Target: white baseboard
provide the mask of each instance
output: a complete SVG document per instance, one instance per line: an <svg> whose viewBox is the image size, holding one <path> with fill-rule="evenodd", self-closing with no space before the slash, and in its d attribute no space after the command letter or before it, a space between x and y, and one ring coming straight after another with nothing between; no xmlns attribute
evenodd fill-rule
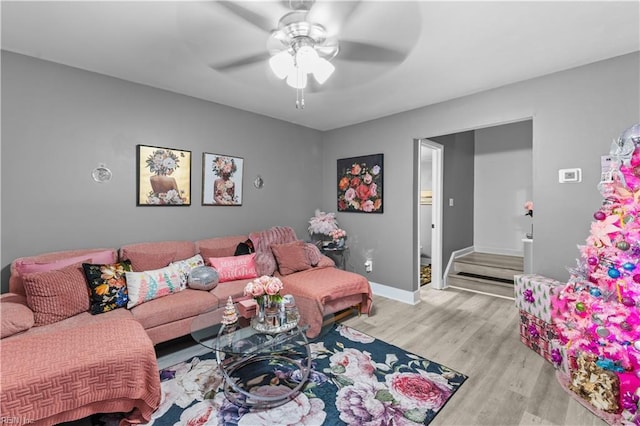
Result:
<svg viewBox="0 0 640 426"><path fill-rule="evenodd" d="M410 291L402 290L395 288L382 284L370 282L372 292L376 295L384 297L412 305L415 305L420 302L420 290L414 292Z"/></svg>

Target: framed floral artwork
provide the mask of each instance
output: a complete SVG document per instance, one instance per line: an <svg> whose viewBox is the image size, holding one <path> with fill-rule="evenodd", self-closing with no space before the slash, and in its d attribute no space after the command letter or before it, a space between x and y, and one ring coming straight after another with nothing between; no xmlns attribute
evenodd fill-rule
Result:
<svg viewBox="0 0 640 426"><path fill-rule="evenodd" d="M338 192L337 205L337 211L342 212L383 213L383 154L375 154L370 155L341 159L337 160L337 187Z"/></svg>
<svg viewBox="0 0 640 426"><path fill-rule="evenodd" d="M191 202L191 152L177 149L142 145L137 145L137 206L189 206Z"/></svg>
<svg viewBox="0 0 640 426"><path fill-rule="evenodd" d="M238 206L242 205L243 165L243 158L210 153L203 153L202 205L225 206Z"/></svg>

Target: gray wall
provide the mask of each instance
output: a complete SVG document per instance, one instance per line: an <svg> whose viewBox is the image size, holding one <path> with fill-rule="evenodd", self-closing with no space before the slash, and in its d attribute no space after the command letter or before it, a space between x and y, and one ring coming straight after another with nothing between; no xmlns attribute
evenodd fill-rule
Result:
<svg viewBox="0 0 640 426"><path fill-rule="evenodd" d="M474 217L474 246L477 251L511 255L523 255L523 238L531 230L532 218L525 215L524 204L527 200L533 200L532 187L533 172L532 167L532 120L475 130Z"/></svg>
<svg viewBox="0 0 640 426"><path fill-rule="evenodd" d="M634 123L640 122L640 54L636 53L352 126L322 133L238 110L155 89L14 54L2 52L2 208L2 289L6 290L7 266L16 257L54 250L85 247L116 247L129 242L184 238L189 239L246 232L280 224L293 226L301 237L306 237L307 221L316 208L336 211L336 158L385 152L385 214L338 214L341 226L348 230L352 269L363 273L362 261L368 253L374 257L374 271L367 275L370 280L404 290L417 289L413 235L415 189L414 184L414 138L427 138L533 118L533 189L536 204L534 252L534 271L563 281L568 277L565 267L573 265L578 254L576 247L587 237L592 214L602 203L596 185L599 179L599 158L608 151L611 140ZM135 145L139 143L191 150L193 155L192 194L192 207L135 207ZM200 207L201 152L228 154L245 158L244 206L238 207ZM570 167L583 168L583 184L557 184L557 170ZM94 184L89 172L100 163L106 163L115 173L109 184ZM265 177L265 188L259 192L249 185L257 173ZM457 238L458 224L445 231L445 238ZM448 249L468 247L463 237ZM445 200L453 196L462 211L458 193L445 193Z"/></svg>
<svg viewBox="0 0 640 426"><path fill-rule="evenodd" d="M569 277L565 267L574 265L579 254L576 245L583 243L589 232L592 214L600 205L601 199L596 187L600 174L599 166L600 156L608 152L611 141L627 128L640 121L640 54L635 53L484 92L324 133L323 207L327 210L335 210L336 159L349 156L385 152L385 211L383 215L338 214L341 225L358 238L351 255L357 271L362 272L361 257L368 249L374 252L374 271L368 275L369 280L401 289L418 289L414 272L413 215L412 203L415 196L413 186L413 138L425 138L533 118L533 189L535 204L534 272L565 281ZM583 169L583 183L571 185L557 183L558 168L579 167ZM463 248L465 243L461 241L450 249ZM446 234L457 230L445 230L445 240L450 237Z"/></svg>
<svg viewBox="0 0 640 426"><path fill-rule="evenodd" d="M474 221L474 131L428 138L444 146L443 165L443 234L442 267L440 271L444 271L453 251L473 245ZM453 206L450 205L450 199L453 199Z"/></svg>
<svg viewBox="0 0 640 426"><path fill-rule="evenodd" d="M322 183L321 132L250 113L176 94L8 52L2 52L2 206L2 291L8 289L8 264L17 257L57 250L102 247L118 247L126 243L172 239L195 239L221 235L242 234L276 225L293 226L300 238L307 238L307 221L321 205L318 196ZM192 205L188 207L136 207L136 143L190 150L192 154ZM201 206L202 152L209 152L243 157L245 166L243 205L238 207ZM101 185L92 180L91 171L103 162L114 172L112 181ZM257 173L263 176L265 184L261 191L251 185Z"/></svg>

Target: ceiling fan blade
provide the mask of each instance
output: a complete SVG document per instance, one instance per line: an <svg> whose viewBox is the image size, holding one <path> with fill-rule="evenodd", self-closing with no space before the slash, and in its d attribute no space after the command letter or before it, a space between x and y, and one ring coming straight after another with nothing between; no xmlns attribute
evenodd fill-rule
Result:
<svg viewBox="0 0 640 426"><path fill-rule="evenodd" d="M236 60L218 63L209 64L210 68L222 72L229 71L235 68L238 68L256 63L264 61L266 62L270 57L269 52L262 52L257 54L256 54Z"/></svg>
<svg viewBox="0 0 640 426"><path fill-rule="evenodd" d="M336 59L351 61L389 62L402 62L406 57L408 52L403 52L396 49L359 42L342 40L340 42L340 49Z"/></svg>
<svg viewBox="0 0 640 426"><path fill-rule="evenodd" d="M216 2L228 10L254 26L264 31L269 32L273 30L274 24L269 19L238 4L232 1L223 0Z"/></svg>
<svg viewBox="0 0 640 426"><path fill-rule="evenodd" d="M356 10L361 4L360 0L354 1L316 1L311 7L306 18L309 22L316 23L323 25L327 31L329 37L336 36Z"/></svg>

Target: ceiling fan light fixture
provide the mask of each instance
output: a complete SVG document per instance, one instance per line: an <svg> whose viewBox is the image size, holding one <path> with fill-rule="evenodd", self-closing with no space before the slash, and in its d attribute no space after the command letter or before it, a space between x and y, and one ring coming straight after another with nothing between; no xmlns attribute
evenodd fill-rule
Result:
<svg viewBox="0 0 640 426"><path fill-rule="evenodd" d="M319 58L317 51L310 45L304 45L297 49L295 56L295 65L305 73L309 73L314 71Z"/></svg>
<svg viewBox="0 0 640 426"><path fill-rule="evenodd" d="M269 60L269 64L273 72L279 79L283 79L295 72L295 67L293 58L289 52L285 50L273 56Z"/></svg>
<svg viewBox="0 0 640 426"><path fill-rule="evenodd" d="M323 58L318 58L315 65L313 72L314 77L319 84L324 84L333 73L335 71L335 67L332 63L327 60Z"/></svg>
<svg viewBox="0 0 640 426"><path fill-rule="evenodd" d="M307 84L307 74L299 68L295 68L295 70L290 73L287 77L286 82L289 86L295 89L304 89Z"/></svg>

